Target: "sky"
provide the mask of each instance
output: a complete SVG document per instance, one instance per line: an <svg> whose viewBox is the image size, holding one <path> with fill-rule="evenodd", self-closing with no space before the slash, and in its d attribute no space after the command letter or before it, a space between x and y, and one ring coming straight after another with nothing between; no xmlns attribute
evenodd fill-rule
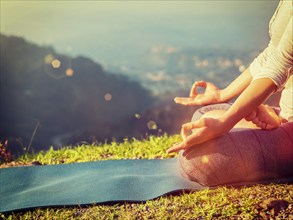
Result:
<svg viewBox="0 0 293 220"><path fill-rule="evenodd" d="M257 49L264 48L268 42L268 23L278 4L278 0L237 0L223 1L219 0L167 1L102 1L98 0L86 1L73 0L59 1L55 0L47 1L25 1L1 0L1 34L14 35L24 37L29 41L41 45L52 46L59 52L74 56L81 55L90 57L97 61L108 63L114 63L126 59L130 59L141 55L153 46L164 45L182 48L218 48Z"/></svg>

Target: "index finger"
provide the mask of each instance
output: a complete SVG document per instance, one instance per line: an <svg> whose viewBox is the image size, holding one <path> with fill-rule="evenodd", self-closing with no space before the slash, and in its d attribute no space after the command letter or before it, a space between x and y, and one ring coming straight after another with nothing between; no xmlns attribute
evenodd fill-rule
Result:
<svg viewBox="0 0 293 220"><path fill-rule="evenodd" d="M185 149L185 145L184 142L181 142L181 143L174 145L168 149L167 150L166 152L169 154L175 152L177 152L181 150Z"/></svg>
<svg viewBox="0 0 293 220"><path fill-rule="evenodd" d="M197 94L196 88L199 86L202 87L206 87L206 84L208 84L204 81L198 81L194 82L194 83L190 91L190 97L193 97L194 98Z"/></svg>
<svg viewBox="0 0 293 220"><path fill-rule="evenodd" d="M196 122L188 122L190 123L186 123L182 125L181 132L181 136L184 141L186 140L189 134L192 130L192 129L196 128L195 123Z"/></svg>

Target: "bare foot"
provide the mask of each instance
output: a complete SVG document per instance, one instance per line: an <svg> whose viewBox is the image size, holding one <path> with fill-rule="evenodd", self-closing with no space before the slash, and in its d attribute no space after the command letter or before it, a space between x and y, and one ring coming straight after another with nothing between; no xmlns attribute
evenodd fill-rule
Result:
<svg viewBox="0 0 293 220"><path fill-rule="evenodd" d="M266 130L270 130L279 127L281 123L281 120L274 110L270 106L261 104L263 105L261 105L249 115L245 118L247 120L252 122L259 127Z"/></svg>
<svg viewBox="0 0 293 220"><path fill-rule="evenodd" d="M256 129L260 129L260 127L259 127L252 122L253 121L248 121L244 119L240 120L234 127L235 128L247 128ZM201 117L204 118L218 118L226 112L226 110L212 110L207 112Z"/></svg>

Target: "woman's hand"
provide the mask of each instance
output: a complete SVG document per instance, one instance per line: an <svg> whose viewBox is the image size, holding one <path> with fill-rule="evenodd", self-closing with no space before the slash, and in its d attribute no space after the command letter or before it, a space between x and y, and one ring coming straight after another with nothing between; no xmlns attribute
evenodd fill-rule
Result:
<svg viewBox="0 0 293 220"><path fill-rule="evenodd" d="M183 125L182 127L181 134L184 141L177 145L173 146L166 151L169 153L175 152L177 151L188 148L194 145L203 143L204 142L213 139L226 133L231 129L242 119L248 116L247 112L252 112L265 100L276 90L276 85L271 79L267 78L263 78L252 81L236 100L233 104L224 114L217 118L202 118L195 122L191 122ZM214 99L207 99L204 95L207 91L207 88L206 91L203 95L202 104L204 101L210 101ZM212 84L211 91L218 91ZM194 95L196 100L196 96L198 96L195 91ZM192 92L196 89L192 89L191 93ZM194 85L195 88L198 85Z"/></svg>
<svg viewBox="0 0 293 220"><path fill-rule="evenodd" d="M190 96L188 97L177 97L173 100L178 104L180 104L188 106L199 105L204 105L217 103L221 102L220 99L220 92L221 90L212 83L203 81L196 81L193 85L190 92ZM198 94L197 91L197 87L201 87L205 88L205 92L203 93Z"/></svg>
<svg viewBox="0 0 293 220"><path fill-rule="evenodd" d="M215 138L224 134L230 130L221 119L217 118L218 119L212 118L202 118L195 122L193 122L187 123L182 125L181 133L182 139L183 141L175 145L174 145L167 150L167 153L178 152L176 151L184 150L195 145L200 144L207 141Z"/></svg>

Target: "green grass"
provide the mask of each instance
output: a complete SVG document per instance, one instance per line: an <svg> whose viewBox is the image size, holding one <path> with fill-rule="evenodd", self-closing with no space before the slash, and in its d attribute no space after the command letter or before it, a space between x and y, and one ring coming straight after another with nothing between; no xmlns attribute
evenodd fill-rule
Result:
<svg viewBox="0 0 293 220"><path fill-rule="evenodd" d="M247 187L235 188L220 187L216 189L205 190L189 193L186 192L179 195L171 195L148 201L145 203L122 203L111 205L92 205L87 207L35 209L35 210L17 213L3 214L0 217L7 219L264 219L268 218L285 219L293 219L293 185L279 184L271 184L269 185L259 185ZM169 136L165 135L158 137L151 136L148 140L129 140L125 139L123 143L114 142L107 144L87 144L74 147L68 147L58 150L52 148L48 151L35 154L27 154L8 164L2 164L1 167L20 165L29 165L33 162L38 162L42 164L55 164L80 162L100 160L133 159L159 159L175 157L176 154L169 155L164 151L172 144L180 140L180 136Z"/></svg>

